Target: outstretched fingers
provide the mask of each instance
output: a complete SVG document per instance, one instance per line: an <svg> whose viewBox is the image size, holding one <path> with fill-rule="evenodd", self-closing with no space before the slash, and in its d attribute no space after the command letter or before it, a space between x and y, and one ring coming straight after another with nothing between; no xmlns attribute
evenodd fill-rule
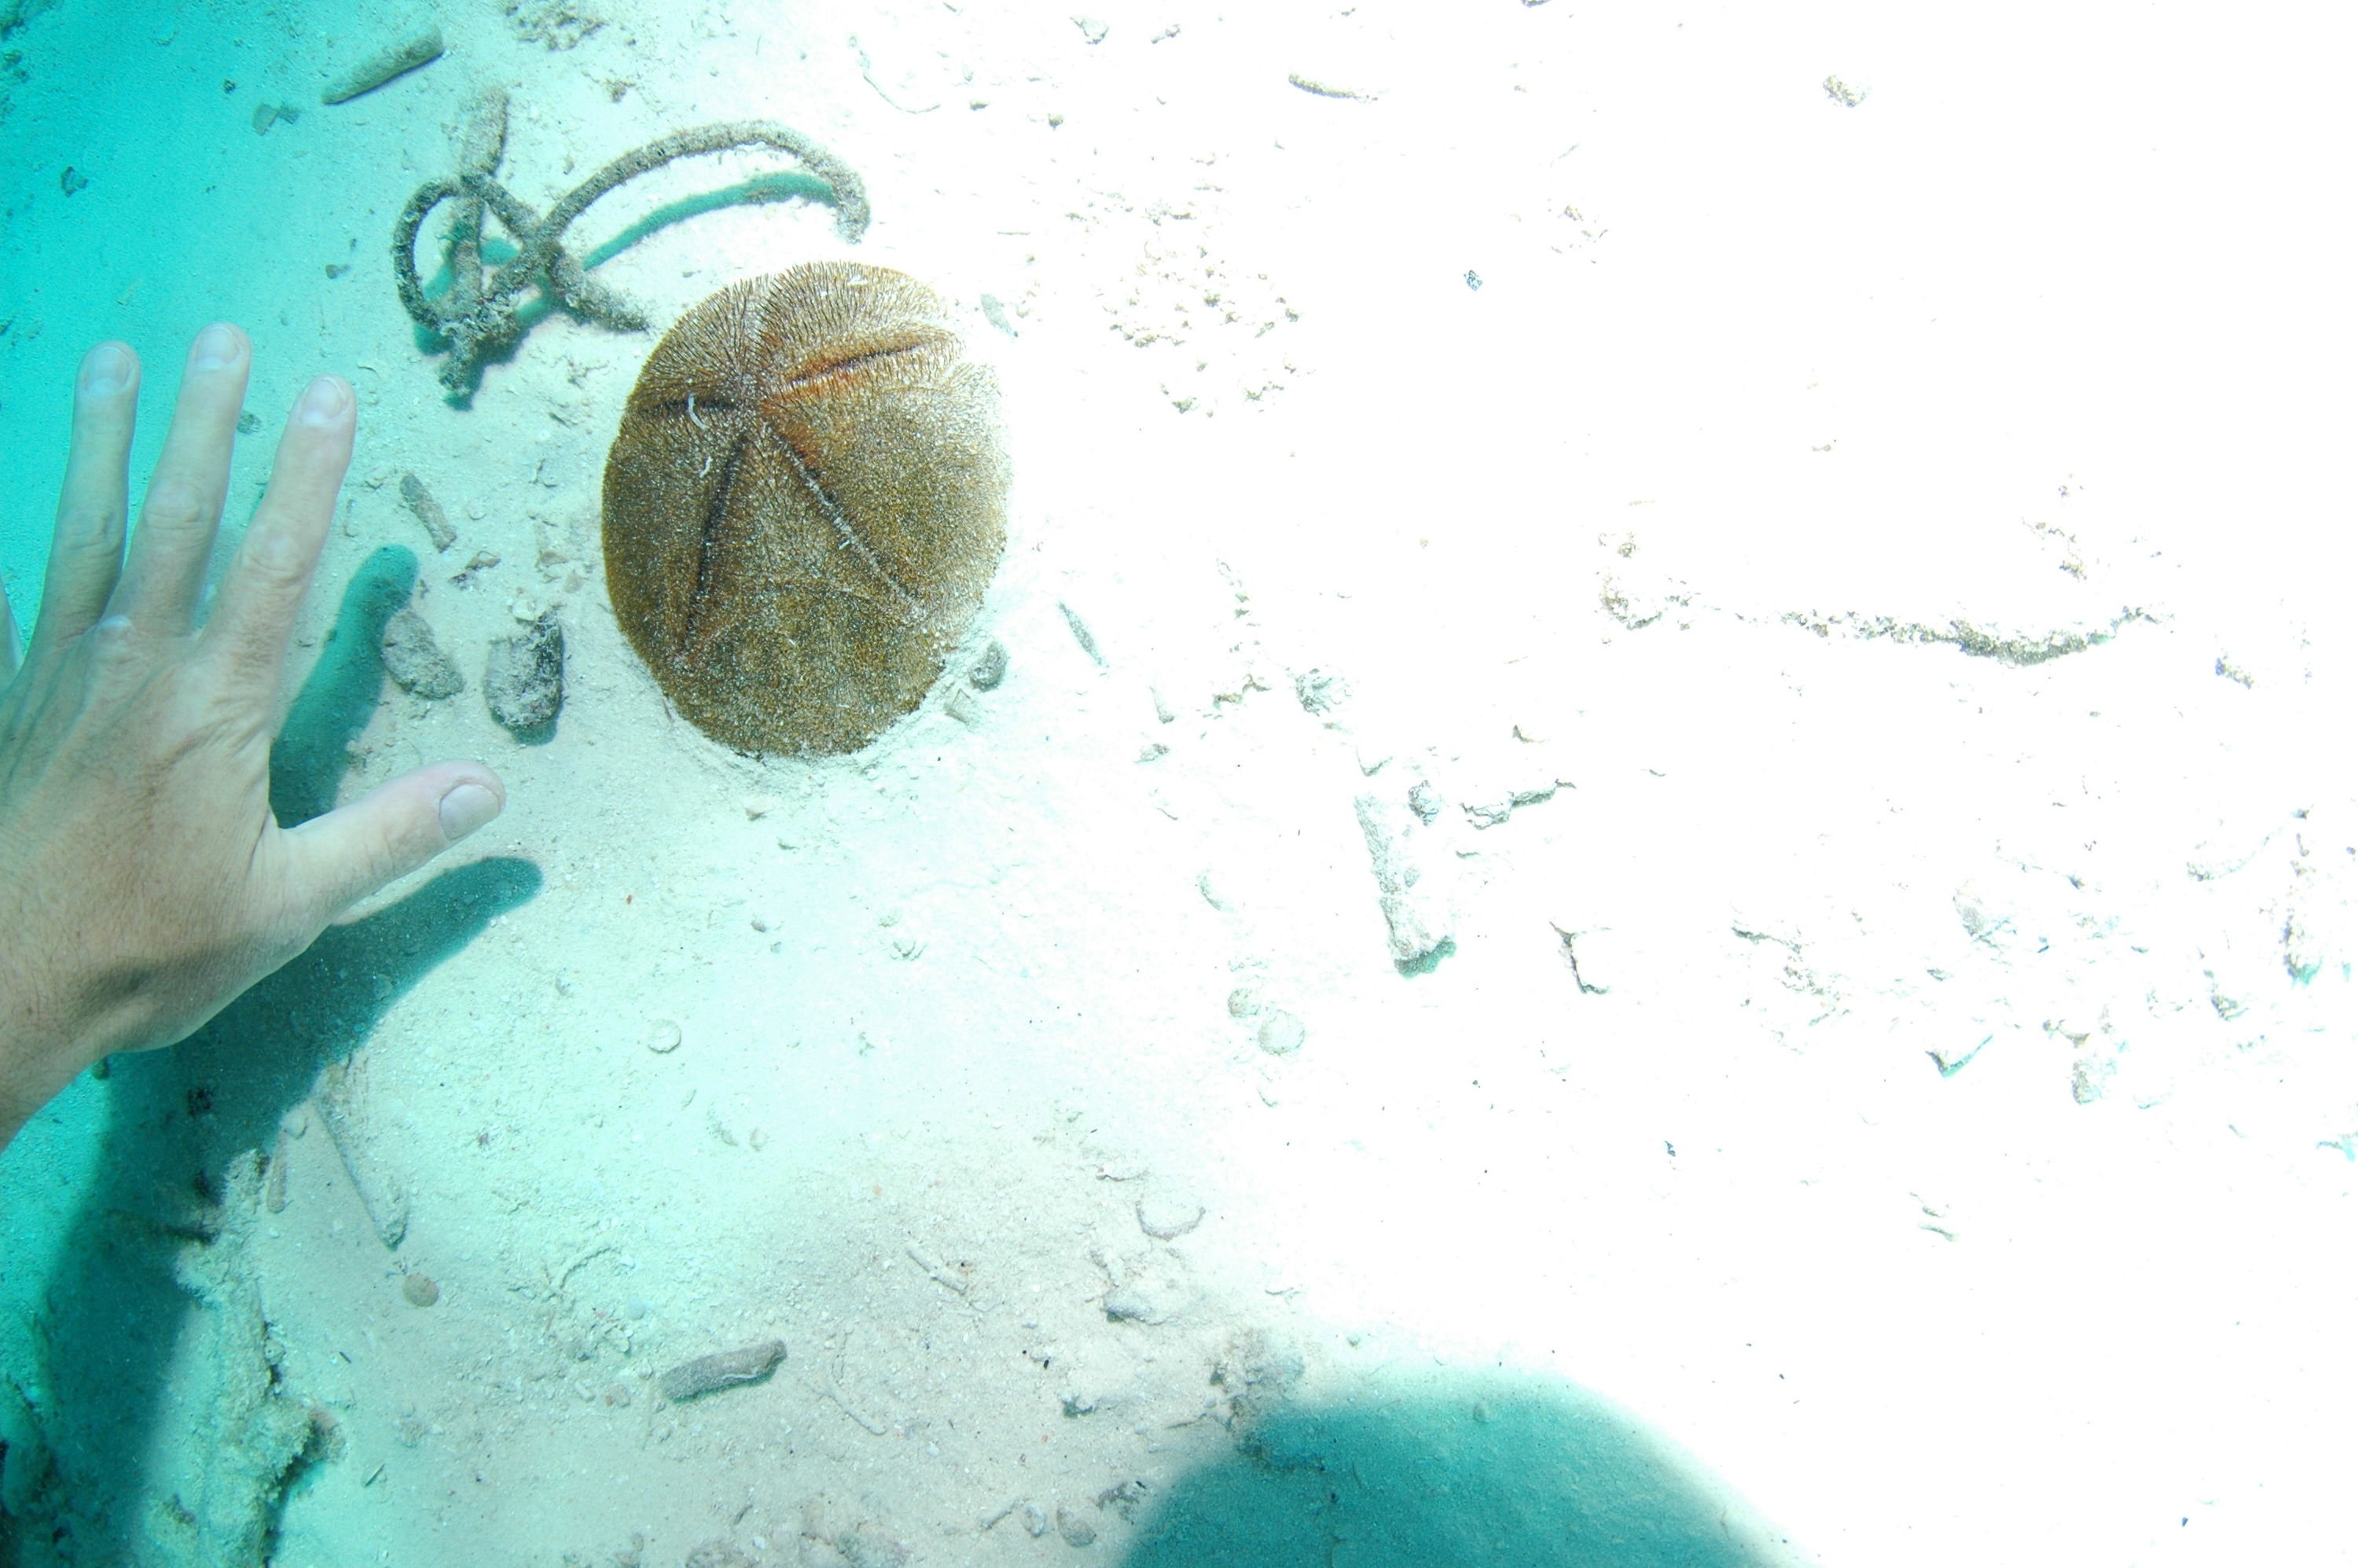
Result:
<svg viewBox="0 0 2358 1568"><path fill-rule="evenodd" d="M242 410L252 351L244 332L226 323L215 323L200 332L190 350L164 450L152 476L122 575L108 602L109 611L124 614L139 631L154 635L182 635L190 626L223 503L237 420Z"/></svg>
<svg viewBox="0 0 2358 1568"><path fill-rule="evenodd" d="M127 507L127 461L135 427L140 368L135 353L118 341L96 344L84 357L77 378L67 465L32 643L35 652L51 650L86 632L103 611L120 574Z"/></svg>
<svg viewBox="0 0 2358 1568"><path fill-rule="evenodd" d="M208 656L218 659L235 696L264 715L275 711L277 684L295 619L314 574L353 446L354 400L351 387L338 377L319 376L304 390L281 438L267 489L220 588L201 640Z"/></svg>

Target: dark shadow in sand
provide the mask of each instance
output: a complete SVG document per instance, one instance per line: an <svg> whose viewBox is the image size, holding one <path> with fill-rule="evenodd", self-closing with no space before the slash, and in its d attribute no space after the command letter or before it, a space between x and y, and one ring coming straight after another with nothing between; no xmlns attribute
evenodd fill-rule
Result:
<svg viewBox="0 0 2358 1568"><path fill-rule="evenodd" d="M56 1466L44 1519L19 1522L44 1536L61 1531L56 1553L69 1563L146 1563L157 1544L141 1513L151 1483L143 1460L155 1438L168 1368L196 1305L174 1282L175 1253L200 1241L228 1161L245 1149L268 1149L283 1115L309 1096L321 1068L364 1044L387 1009L436 966L465 946L496 915L529 901L543 882L537 867L518 859L486 859L441 872L399 901L357 923L330 929L308 951L243 997L195 1036L170 1050L114 1058L106 1082L95 1187L83 1196L47 1292L47 1424ZM407 600L417 568L410 551L388 546L368 558L347 587L334 628L274 748L272 800L282 822L292 824L328 810L351 760L346 746L367 724L384 686L378 647L385 620Z"/></svg>
<svg viewBox="0 0 2358 1568"><path fill-rule="evenodd" d="M1728 1489L1628 1412L1566 1383L1489 1377L1423 1379L1387 1391L1380 1384L1339 1405L1281 1404L1262 1414L1240 1400L1233 1451L1184 1476L1163 1496L1114 1494L1067 1511L1091 1522L1109 1509L1128 1509L1141 1528L1121 1568L1794 1568L1807 1560Z"/></svg>

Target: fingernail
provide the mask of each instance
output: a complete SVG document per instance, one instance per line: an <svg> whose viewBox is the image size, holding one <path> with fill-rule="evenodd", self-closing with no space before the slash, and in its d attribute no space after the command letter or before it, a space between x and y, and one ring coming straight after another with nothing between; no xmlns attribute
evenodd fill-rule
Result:
<svg viewBox="0 0 2358 1568"><path fill-rule="evenodd" d="M438 811L441 828L448 843L456 843L493 819L501 811L501 803L492 791L478 784L465 783L453 787L441 799Z"/></svg>
<svg viewBox="0 0 2358 1568"><path fill-rule="evenodd" d="M306 424L317 426L330 424L341 416L347 404L347 393L343 383L337 377L323 375L313 379L297 403L297 416Z"/></svg>
<svg viewBox="0 0 2358 1568"><path fill-rule="evenodd" d="M236 330L225 323L214 323L202 330L196 341L193 362L196 369L218 368L233 362L239 351L239 336Z"/></svg>
<svg viewBox="0 0 2358 1568"><path fill-rule="evenodd" d="M128 383L131 368L131 357L121 345L110 342L99 345L91 351L84 362L81 388L84 396L95 397L112 395Z"/></svg>

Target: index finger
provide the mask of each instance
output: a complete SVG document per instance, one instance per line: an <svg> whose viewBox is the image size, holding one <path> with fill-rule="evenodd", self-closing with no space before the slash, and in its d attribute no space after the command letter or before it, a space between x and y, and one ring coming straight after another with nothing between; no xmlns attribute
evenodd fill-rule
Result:
<svg viewBox="0 0 2358 1568"><path fill-rule="evenodd" d="M339 377L322 375L306 387L283 433L267 489L218 590L212 613L199 640L205 657L219 661L229 681L253 702L255 713L266 723L273 713L279 677L296 614L313 576L332 518L336 497L352 455L355 416L352 388Z"/></svg>
<svg viewBox="0 0 2358 1568"><path fill-rule="evenodd" d="M127 460L135 427L140 368L136 355L124 342L110 341L94 345L85 356L76 380L66 472L60 492L49 557L28 656L54 649L85 633L104 611L121 572L127 503Z"/></svg>

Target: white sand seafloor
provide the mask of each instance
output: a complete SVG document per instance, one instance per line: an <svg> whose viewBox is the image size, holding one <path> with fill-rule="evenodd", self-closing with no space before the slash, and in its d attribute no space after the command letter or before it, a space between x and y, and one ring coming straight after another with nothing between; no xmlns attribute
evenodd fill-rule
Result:
<svg viewBox="0 0 2358 1568"><path fill-rule="evenodd" d="M194 330L227 317L256 345L226 551L296 389L331 370L360 390L360 446L297 654L324 674L295 710L322 803L438 756L481 756L508 782L507 815L182 1046L78 1081L0 1160L0 1526L22 1563L363 1564L2223 1563L2347 1562L2358 1162L2358 787L2352 783L2352 22L2311 6L1599 7L1567 0L1043 5L449 0L424 7L10 1L0 69L0 514L8 593L31 620L77 355L112 335L146 356L143 473ZM549 319L456 407L394 295L390 228L491 84L514 107L502 178L537 209L606 159L683 126L767 116L812 135L864 177L875 222L849 245L817 205L730 206L661 229L598 270L664 326L726 284L815 258L857 257L930 282L1000 376L1013 478L1008 550L967 651L1004 643L1005 681L925 708L853 757L743 758L674 718L609 608L599 544L603 457L653 336ZM546 744L519 744L484 707L485 645L553 608L567 635L566 708ZM470 683L447 701L405 696L330 628L416 572L415 601ZM663 203L789 164L771 154L689 160L620 190L576 226L584 250ZM1394 964L1360 797L1452 945L1428 965ZM769 1380L666 1405L664 1370L775 1336L788 1348ZM430 18L448 46L435 63L336 107L322 84ZM459 531L439 554L400 499L414 472Z"/></svg>

